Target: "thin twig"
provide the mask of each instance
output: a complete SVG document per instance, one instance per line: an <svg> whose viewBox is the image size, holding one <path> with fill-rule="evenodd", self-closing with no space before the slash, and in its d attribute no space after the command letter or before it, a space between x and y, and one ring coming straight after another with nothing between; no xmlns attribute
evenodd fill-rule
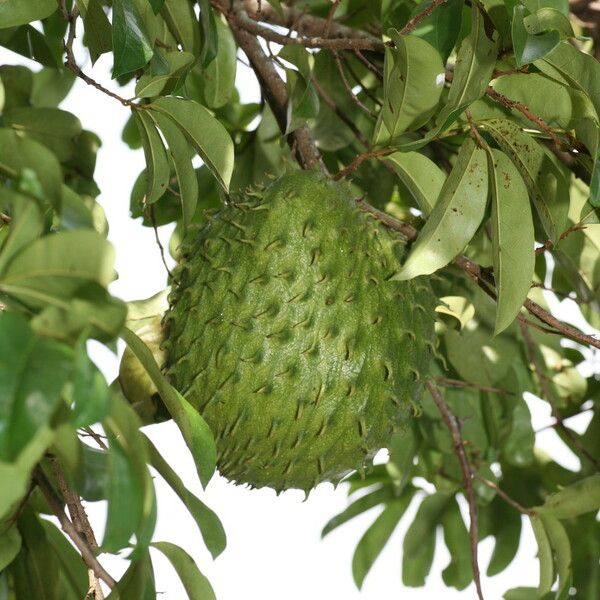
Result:
<svg viewBox="0 0 600 600"><path fill-rule="evenodd" d="M443 420L452 437L454 452L459 462L462 475L465 494L469 508L470 523L469 530L472 569L474 582L479 600L484 600L482 591L478 561L478 525L476 500L473 485L473 473L464 447L464 443L461 435L459 422L446 403L443 397L433 382L427 380L425 384L441 414Z"/></svg>
<svg viewBox="0 0 600 600"><path fill-rule="evenodd" d="M80 553L85 563L94 573L98 578L105 582L108 587L112 589L116 586L116 582L98 561L93 551L89 545L82 537L64 512L61 501L57 496L50 483L41 469L38 466L34 472L33 477L42 492L52 511L57 518L64 532L72 541Z"/></svg>
<svg viewBox="0 0 600 600"><path fill-rule="evenodd" d="M434 0L429 6L407 22L405 26L400 30L400 35L405 35L413 31L421 21L428 17L436 8L446 3L448 0Z"/></svg>
<svg viewBox="0 0 600 600"><path fill-rule="evenodd" d="M76 4L69 15L65 9L64 14L68 16L69 27L66 41L64 43L64 49L66 57L64 65L76 75L76 76L105 94L117 100L125 106L134 107L137 105L130 100L128 100L109 90L93 79L84 73L77 63L73 49L73 45L76 35L76 26L79 15L79 9Z"/></svg>
<svg viewBox="0 0 600 600"><path fill-rule="evenodd" d="M2 212L0 212L0 221L3 221L1 222L9 224L12 220L12 218L8 215Z"/></svg>
<svg viewBox="0 0 600 600"><path fill-rule="evenodd" d="M101 435L93 431L92 427L84 427L85 434L93 438L100 448L104 450L108 450L108 447L104 440L103 440ZM82 435L84 434L79 434Z"/></svg>
<svg viewBox="0 0 600 600"><path fill-rule="evenodd" d="M475 122L469 109L465 109L465 115L467 119L469 125L471 136L475 141L479 148L485 148L486 145L479 132L476 126Z"/></svg>
<svg viewBox="0 0 600 600"><path fill-rule="evenodd" d="M505 492L495 483L477 474L473 476L487 487L495 491L499 497L500 497L511 506L521 513L528 516L535 516L536 512L533 510L525 507L512 498Z"/></svg>
<svg viewBox="0 0 600 600"><path fill-rule="evenodd" d="M342 64L339 56L337 52L333 52L334 60L342 81L343 85L352 101L362 110L372 118L376 118L376 115L365 105L361 101L354 93L348 81Z"/></svg>
<svg viewBox="0 0 600 600"><path fill-rule="evenodd" d="M369 159L387 155L394 151L392 149L386 148L387 149L372 150L364 152L356 156L352 162L333 176L333 181L339 181L358 169L363 162Z"/></svg>
<svg viewBox="0 0 600 600"><path fill-rule="evenodd" d="M355 50L354 53L357 58L372 72L381 80L383 79L383 71L365 57L363 53L359 50Z"/></svg>
<svg viewBox="0 0 600 600"><path fill-rule="evenodd" d="M594 410L594 407L588 407L577 412L569 415L562 418L563 423L568 420ZM547 430L552 429L560 425L559 421L555 419L555 421L536 430L535 429L535 434L541 433Z"/></svg>
<svg viewBox="0 0 600 600"><path fill-rule="evenodd" d="M556 399L548 378L545 373L545 369L539 358L535 344L527 327L521 323L519 323L522 335L525 342L525 346L528 358L537 377L544 399L549 403L552 415L556 421L556 426L570 442L572 446L592 464L597 471L600 471L600 463L581 443L570 429L564 424L564 420L558 409Z"/></svg>
<svg viewBox="0 0 600 600"><path fill-rule="evenodd" d="M341 0L332 0L332 6L331 6L326 19L323 29L322 37L328 38L331 27L332 22L336 11L340 4Z"/></svg>
<svg viewBox="0 0 600 600"><path fill-rule="evenodd" d="M170 279L172 278L172 274L170 270L166 261L164 248L160 240L158 233L158 229L156 221L154 209L154 204L148 206L148 214L154 231L155 239L157 245L160 253L162 262L167 273Z"/></svg>
<svg viewBox="0 0 600 600"><path fill-rule="evenodd" d="M578 231L582 231L586 229L586 226L578 223L571 226L560 235L559 242L565 239L572 233ZM554 242L547 240L543 245L535 249L535 254L542 254L554 246Z"/></svg>

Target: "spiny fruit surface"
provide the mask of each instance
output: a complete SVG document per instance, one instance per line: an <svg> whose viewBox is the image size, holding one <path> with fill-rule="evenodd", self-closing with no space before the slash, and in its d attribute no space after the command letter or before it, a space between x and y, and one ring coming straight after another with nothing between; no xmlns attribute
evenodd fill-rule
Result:
<svg viewBox="0 0 600 600"><path fill-rule="evenodd" d="M250 194L212 215L183 253L186 259L178 268L166 318L168 364L166 370L176 388L200 411L216 435L219 472L233 481L259 487L312 489L319 481L337 481L355 468L361 469L412 415L433 348L433 294L426 280L393 281L405 243L356 206L348 186L328 181L314 172L296 172L284 175L263 193Z"/></svg>

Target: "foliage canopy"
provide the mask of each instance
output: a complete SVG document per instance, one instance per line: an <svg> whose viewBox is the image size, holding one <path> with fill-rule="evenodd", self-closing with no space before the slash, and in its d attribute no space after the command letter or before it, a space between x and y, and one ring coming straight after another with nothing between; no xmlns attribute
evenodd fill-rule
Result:
<svg viewBox="0 0 600 600"><path fill-rule="evenodd" d="M600 424L599 383L589 366L600 345L592 333L600 324L600 80L598 12L577 0L155 0L0 0L0 46L37 63L36 68L0 64L0 595L0 599L102 599L101 581L113 599L156 598L149 547L160 550L175 567L190 599L215 597L211 586L185 550L153 538L157 509L150 465L165 479L189 510L214 558L226 548L225 532L216 514L194 495L140 429L144 423L172 418L180 429L205 487L215 471L216 449L211 428L161 372L159 347L148 331L161 320L165 295L127 305L107 291L114 275L114 257L93 171L102 140L59 106L78 79L115 99L115 109L132 112L122 137L132 150L143 149L146 165L131 193L131 215L148 227L176 223L169 251L179 261L181 242L206 220L206 211L293 168L312 168L349 183L358 206L411 244L398 278L430 277L437 299L437 357L412 425L389 441L389 462L348 477L349 506L325 525L323 536L376 505L381 511L357 544L351 569L359 588L410 504L419 507L403 541L402 579L406 586L423 586L430 571L439 529L452 558L441 574L446 585L461 590L474 583L481 600L476 543L491 535L495 544L487 575L501 573L516 556L525 519L531 524L539 550L539 586L505 591L506 600L600 598ZM88 357L85 343L92 338L112 348L121 337L147 377L136 390L127 389L127 369L110 385ZM556 432L581 463L578 470L568 470L536 448L527 392L548 403ZM261 86L261 103L241 103L235 86L237 61L248 62ZM84 73L82 52L93 61L112 52L114 81L107 88ZM106 531L97 542L81 504L108 500ZM96 555L129 550L130 567L118 582L105 571ZM585 332L556 317L557 300L568 302L585 321ZM569 418L585 413L590 417L583 434L571 429ZM123 98L118 87L135 81L135 98ZM464 498L470 517L465 520L459 507ZM62 531L44 516L57 516Z"/></svg>

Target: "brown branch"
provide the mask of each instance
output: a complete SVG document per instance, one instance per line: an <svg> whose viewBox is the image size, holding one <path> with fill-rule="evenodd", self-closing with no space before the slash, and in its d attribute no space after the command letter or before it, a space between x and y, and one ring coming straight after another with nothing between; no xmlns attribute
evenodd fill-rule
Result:
<svg viewBox="0 0 600 600"><path fill-rule="evenodd" d="M535 124L551 138L556 148L560 150L561 146L561 141L549 125L540 117L531 112L531 110L524 104L518 101L509 98L498 92L493 87L489 86L486 91L486 95L495 101L510 109L516 110L525 116L527 119Z"/></svg>
<svg viewBox="0 0 600 600"><path fill-rule="evenodd" d="M570 234L576 231L583 231L587 227L578 223L571 226L560 235L559 241L566 239ZM550 249L554 244L551 240L547 240L542 246L536 248L535 253L538 254L543 254L545 251Z"/></svg>
<svg viewBox="0 0 600 600"><path fill-rule="evenodd" d="M536 512L532 509L527 508L523 506L507 494L495 483L477 474L473 476L487 487L495 491L499 497L500 497L511 506L519 512L523 514L531 517L536 515Z"/></svg>
<svg viewBox="0 0 600 600"><path fill-rule="evenodd" d="M154 205L152 204L147 207L148 209L148 214L154 231L155 241L158 247L163 265L167 273L169 278L172 278L172 273L169 268L165 256L165 250L163 246L159 237L157 224L156 220L155 215Z"/></svg>
<svg viewBox="0 0 600 600"><path fill-rule="evenodd" d="M473 484L473 473L465 449L460 430L459 422L446 403L443 397L433 382L427 380L425 384L441 414L443 420L452 437L454 452L459 462L463 480L464 491L469 507L470 524L469 529L471 559L474 582L479 600L484 600L482 591L478 561L478 531L477 508Z"/></svg>
<svg viewBox="0 0 600 600"><path fill-rule="evenodd" d="M479 385L475 383L459 380L441 377L435 379L436 383L444 387L465 388L473 388L484 392L497 393L503 395L515 395L514 393L504 389Z"/></svg>
<svg viewBox="0 0 600 600"><path fill-rule="evenodd" d="M34 472L33 477L43 494L51 509L58 520L64 532L72 541L80 553L85 563L93 572L97 578L105 582L108 587L112 589L116 586L116 582L98 561L93 550L88 543L80 534L64 512L62 502L57 496L50 483L41 469L38 466Z"/></svg>
<svg viewBox="0 0 600 600"><path fill-rule="evenodd" d="M571 446L588 460L594 467L598 471L600 471L600 463L581 443L570 429L564 424L564 420L558 409L556 399L549 380L545 372L544 366L541 362L537 353L535 344L526 326L521 323L519 323L524 341L528 358L536 375L541 388L544 399L548 402L551 408L551 413L556 421L556 426L564 435L569 441Z"/></svg>
<svg viewBox="0 0 600 600"><path fill-rule="evenodd" d="M394 151L392 149L386 148L387 149L374 150L370 150L357 155L353 161L333 176L333 181L338 181L344 178L351 173L357 170L363 162L369 159L387 155Z"/></svg>
<svg viewBox="0 0 600 600"><path fill-rule="evenodd" d="M333 52L334 60L336 64L337 69L340 75L343 85L352 101L362 110L372 118L376 118L376 115L365 105L361 101L354 93L346 77L345 71L337 52Z"/></svg>
<svg viewBox="0 0 600 600"><path fill-rule="evenodd" d="M438 7L443 4L447 2L447 0L434 0L429 6L407 22L407 24L400 30L400 34L405 35L413 31L420 22L426 18Z"/></svg>
<svg viewBox="0 0 600 600"><path fill-rule="evenodd" d="M93 431L92 427L85 427L84 430L85 433L79 435L86 435L93 438L100 448L104 450L108 450L108 447L104 440L103 440L101 435Z"/></svg>
<svg viewBox="0 0 600 600"><path fill-rule="evenodd" d="M260 14L257 10L258 6L257 0L244 0L243 5L248 15L251 19L285 27L307 37L321 37L366 40L371 44L373 50L381 54L384 49L384 43L378 38L366 32L357 30L334 21L330 23L328 36L323 35L326 24L326 19L308 14L305 10L283 4L281 5L283 16L278 13L275 9L268 5L263 5ZM219 4L224 7L223 0Z"/></svg>
<svg viewBox="0 0 600 600"><path fill-rule="evenodd" d="M355 50L354 53L357 58L372 72L379 78L377 79L383 80L383 71L373 63L365 57L363 53L359 50Z"/></svg>
<svg viewBox="0 0 600 600"><path fill-rule="evenodd" d="M67 38L63 45L66 57L64 65L79 78L89 85L94 87L103 93L117 100L125 106L136 107L136 104L128 100L109 90L93 79L84 73L77 63L73 50L73 45L76 35L76 26L79 15L79 9L76 4L70 14L67 11L62 2L63 14L66 15L69 23Z"/></svg>
<svg viewBox="0 0 600 600"><path fill-rule="evenodd" d="M0 221L7 224L11 222L12 220L12 218L8 215L2 212L0 212Z"/></svg>
<svg viewBox="0 0 600 600"><path fill-rule="evenodd" d="M328 13L323 29L322 37L328 38L330 31L332 22L336 11L340 4L341 0L332 0L332 4Z"/></svg>

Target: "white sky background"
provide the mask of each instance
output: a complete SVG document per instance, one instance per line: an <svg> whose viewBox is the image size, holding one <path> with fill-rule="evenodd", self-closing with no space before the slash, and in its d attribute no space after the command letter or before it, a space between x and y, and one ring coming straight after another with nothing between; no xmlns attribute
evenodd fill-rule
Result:
<svg viewBox="0 0 600 600"><path fill-rule="evenodd" d="M213 562L192 519L177 498L159 478L155 479L158 497L158 524L154 540L167 540L179 544L194 557L203 573L210 579L219 600L303 600L307 599L386 600L462 599L475 597L473 586L462 592L446 589L439 575L448 562L447 551L439 534L434 563L426 588L408 589L401 585L401 541L415 511L409 510L365 581L362 592L355 588L351 573L351 560L355 545L381 509L372 509L320 540L320 531L329 518L347 507L346 489L342 485L336 490L329 484L321 484L304 503L304 493L297 491L286 492L277 497L272 490L248 490L231 484L216 474L205 491L201 490L190 456L174 424L170 422L146 428L167 460L173 465L188 487L217 512L223 523L228 537L227 550ZM111 292L125 300L145 298L163 289L166 283L166 276L152 230L129 218L129 195L135 179L144 166L143 151L131 151L121 140L121 133L130 110L79 80L62 107L78 116L84 127L98 133L104 143L98 154L96 179L102 192L99 200L106 212L110 226L109 238L116 248L119 279L112 284ZM519 585L536 586L538 581L536 550L531 531L525 524L520 551L508 570L491 579L482 577L486 600L498 600L506 589ZM165 600L181 600L187 596L167 560L156 552L153 556L159 597ZM538 444L567 467L576 468L579 462L550 429L538 435ZM110 81L108 57L103 56L94 67L84 64L85 72L126 98L133 95L133 86L119 90ZM92 355L110 382L117 375L119 359L100 344L92 344ZM248 68L238 63L238 84L243 102L258 101L258 87ZM533 411L536 430L550 422L550 411L545 403L533 399L528 402ZM88 511L100 539L104 521L105 503L88 504ZM119 576L127 565L123 560L105 555L100 558L113 576ZM37 70L36 65L0 48L0 64L26 64ZM493 547L492 538L480 544L480 564L484 573ZM172 226L160 227L161 242L167 247Z"/></svg>

